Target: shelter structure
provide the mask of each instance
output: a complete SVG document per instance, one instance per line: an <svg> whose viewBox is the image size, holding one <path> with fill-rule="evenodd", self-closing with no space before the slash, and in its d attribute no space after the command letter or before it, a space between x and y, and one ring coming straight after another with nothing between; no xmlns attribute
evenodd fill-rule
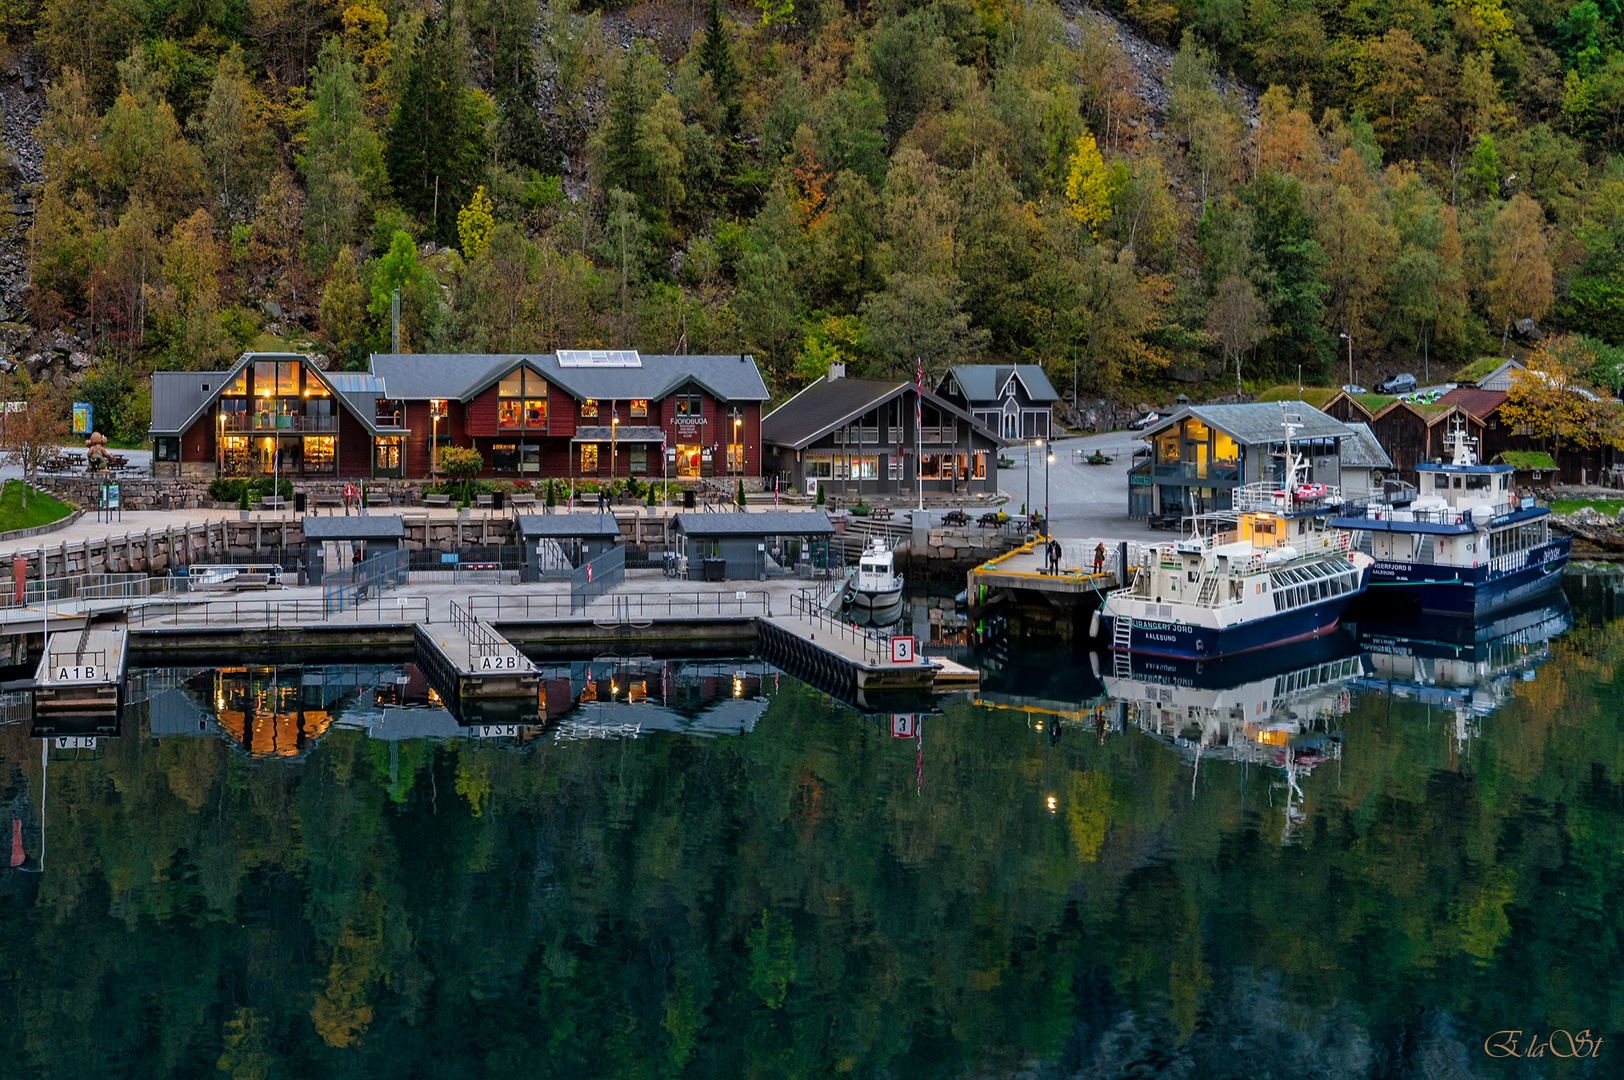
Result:
<svg viewBox="0 0 1624 1080"><path fill-rule="evenodd" d="M521 540L526 581L537 581L551 577L567 578L573 569L595 558L621 542L622 534L614 515L601 513L577 514L525 514L518 517L518 529Z"/></svg>
<svg viewBox="0 0 1624 1080"><path fill-rule="evenodd" d="M309 584L320 584L324 573L346 569L374 556L395 552L403 547L405 534L404 519L399 515L304 517L301 524L306 550L305 563Z"/></svg>
<svg viewBox="0 0 1624 1080"><path fill-rule="evenodd" d="M820 511L804 512L777 511L757 513L682 513L674 516L672 529L680 565L686 566L687 577L696 580L757 580L789 576L811 577L828 569L828 541L836 531L828 515Z"/></svg>

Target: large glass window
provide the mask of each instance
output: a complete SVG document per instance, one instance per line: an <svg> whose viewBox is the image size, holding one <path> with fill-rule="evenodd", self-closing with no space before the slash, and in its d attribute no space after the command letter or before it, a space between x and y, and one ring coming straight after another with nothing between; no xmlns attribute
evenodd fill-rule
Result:
<svg viewBox="0 0 1624 1080"><path fill-rule="evenodd" d="M582 475L598 473L598 445L594 443L586 443L581 445L580 452L580 471Z"/></svg>
<svg viewBox="0 0 1624 1080"><path fill-rule="evenodd" d="M598 416L598 404L596 399L585 399L581 402L580 411L580 416L584 419L596 419Z"/></svg>
<svg viewBox="0 0 1624 1080"><path fill-rule="evenodd" d="M225 475L232 476L248 475L251 467L251 451L249 438L245 436L226 436L221 440L222 456L222 463Z"/></svg>
<svg viewBox="0 0 1624 1080"><path fill-rule="evenodd" d="M648 462L649 452L646 444L635 444L628 449L628 465L629 473L633 475L646 475L648 471Z"/></svg>
<svg viewBox="0 0 1624 1080"><path fill-rule="evenodd" d="M743 473L745 460L743 443L728 443L726 450L726 468L728 473Z"/></svg>
<svg viewBox="0 0 1624 1080"><path fill-rule="evenodd" d="M545 380L521 367L503 377L498 388L498 427L504 429L545 428L547 421L547 386Z"/></svg>
<svg viewBox="0 0 1624 1080"><path fill-rule="evenodd" d="M375 469L380 472L399 472L401 465L403 436L387 436L375 438Z"/></svg>
<svg viewBox="0 0 1624 1080"><path fill-rule="evenodd" d="M222 431L242 431L246 425L248 404L245 398L223 398L220 403L221 423Z"/></svg>
<svg viewBox="0 0 1624 1080"><path fill-rule="evenodd" d="M512 443L492 444L491 450L492 470L498 473L513 473L518 471L519 458L517 445Z"/></svg>
<svg viewBox="0 0 1624 1080"><path fill-rule="evenodd" d="M255 396L262 397L274 396L276 380L275 361L255 361L253 365L253 387Z"/></svg>
<svg viewBox="0 0 1624 1080"><path fill-rule="evenodd" d="M157 437L153 439L154 447L154 459L160 461L179 461L179 439L174 437Z"/></svg>
<svg viewBox="0 0 1624 1080"><path fill-rule="evenodd" d="M248 392L248 369L245 365L235 379L228 384L222 391L225 396L246 396Z"/></svg>
<svg viewBox="0 0 1624 1080"><path fill-rule="evenodd" d="M701 395L697 393L685 393L674 396L676 418L697 419L702 417L703 411L703 400Z"/></svg>
<svg viewBox="0 0 1624 1080"><path fill-rule="evenodd" d="M306 421L310 430L325 431L334 429L332 410L333 406L331 398L309 398L304 401Z"/></svg>
<svg viewBox="0 0 1624 1080"><path fill-rule="evenodd" d="M689 444L679 444L676 448L677 453L676 464L678 477L697 477L700 472L700 446Z"/></svg>
<svg viewBox="0 0 1624 1080"><path fill-rule="evenodd" d="M524 473L539 473L541 465L541 448L539 444L521 444L520 451L520 471Z"/></svg>
<svg viewBox="0 0 1624 1080"><path fill-rule="evenodd" d="M648 401L645 399L632 399L629 404L629 416L633 419L645 419L649 416L648 409Z"/></svg>
<svg viewBox="0 0 1624 1080"><path fill-rule="evenodd" d="M314 436L304 438L304 464L306 473L329 474L336 472L336 439L332 436Z"/></svg>
<svg viewBox="0 0 1624 1080"><path fill-rule="evenodd" d="M276 365L277 369L277 386L276 391L279 396L297 396L300 392L300 369L302 365L297 361L278 361Z"/></svg>

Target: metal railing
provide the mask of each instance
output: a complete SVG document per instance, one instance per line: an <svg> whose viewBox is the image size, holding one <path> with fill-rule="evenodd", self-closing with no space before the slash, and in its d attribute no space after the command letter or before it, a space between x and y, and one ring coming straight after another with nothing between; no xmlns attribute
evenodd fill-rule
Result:
<svg viewBox="0 0 1624 1080"><path fill-rule="evenodd" d="M331 613L338 613L385 590L401 587L409 583L409 551L402 549L381 554L358 564L354 568L322 575L323 603Z"/></svg>
<svg viewBox="0 0 1624 1080"><path fill-rule="evenodd" d="M449 620L455 630L463 635L468 642L468 670L475 670L475 660L480 658L512 655L517 651L514 646L485 623L452 600L449 606Z"/></svg>
<svg viewBox="0 0 1624 1080"><path fill-rule="evenodd" d="M812 590L802 590L791 596L790 615L805 618L814 623L820 631L834 635L840 640L850 641L860 646L865 663L889 662L891 654L891 632L860 627L831 615L816 603L816 597Z"/></svg>
<svg viewBox="0 0 1624 1080"><path fill-rule="evenodd" d="M570 575L570 612L583 611L592 600L605 594L625 580L625 551L623 545L615 544L597 557L577 568Z"/></svg>
<svg viewBox="0 0 1624 1080"><path fill-rule="evenodd" d="M1307 498L1295 493L1288 503L1286 486L1272 482L1254 482L1240 487L1234 495L1234 509L1238 511L1251 510L1280 510L1324 507L1333 511L1342 500L1341 488L1333 485L1298 485L1299 492L1306 486L1309 490L1322 489Z"/></svg>
<svg viewBox="0 0 1624 1080"><path fill-rule="evenodd" d="M732 592L657 593L615 597L615 614L623 618L642 620L709 617L751 617L772 615L770 594L763 590ZM585 609L577 607L573 597L560 594L476 594L467 598L467 611L489 623L529 621L566 617L582 613Z"/></svg>
<svg viewBox="0 0 1624 1080"><path fill-rule="evenodd" d="M143 573L83 574L43 581L31 580L25 582L24 597L20 606L13 589L0 594L0 609L76 600L137 599L155 596L183 595L190 591L185 577L150 576Z"/></svg>
<svg viewBox="0 0 1624 1080"><path fill-rule="evenodd" d="M192 603L156 603L133 608L127 618L127 625L138 627L240 627L268 628L337 622L323 600L311 599L291 600L223 600ZM347 608L345 622L416 623L429 621L429 601L426 597L393 595L388 597L376 596Z"/></svg>
<svg viewBox="0 0 1624 1080"><path fill-rule="evenodd" d="M1211 462L1177 462L1173 463L1158 463L1153 466L1153 476L1157 479L1207 480L1224 483L1236 482L1239 478L1239 466L1235 463Z"/></svg>
<svg viewBox="0 0 1624 1080"><path fill-rule="evenodd" d="M336 432L338 428L337 416L314 417L298 414L262 414L258 413L240 414L224 413L222 417L221 428L222 432L259 431L322 432Z"/></svg>

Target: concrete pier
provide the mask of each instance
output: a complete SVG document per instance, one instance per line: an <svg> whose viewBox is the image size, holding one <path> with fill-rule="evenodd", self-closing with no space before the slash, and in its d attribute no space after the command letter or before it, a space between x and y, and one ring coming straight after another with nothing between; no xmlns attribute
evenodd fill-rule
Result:
<svg viewBox="0 0 1624 1080"><path fill-rule="evenodd" d="M1119 586L1118 565L1135 566L1138 544L1088 539L1060 539L1062 554L1058 572L1050 572L1046 549L1049 540L1036 540L967 571L967 603L972 619L995 614L1008 618L1013 636L1056 636L1068 640L1087 633L1088 620L1100 606L1104 596ZM1094 572L1094 552L1101 542L1106 546L1099 573Z"/></svg>
<svg viewBox="0 0 1624 1080"><path fill-rule="evenodd" d="M540 674L520 650L487 623L471 615L454 601L450 606L450 618L443 622L415 624L414 636L419 662L437 690L455 707L465 708L483 703L503 702L516 704L528 702L529 712L538 709Z"/></svg>
<svg viewBox="0 0 1624 1080"><path fill-rule="evenodd" d="M34 734L39 735L64 734L115 728L122 700L128 659L128 631L123 629L96 629L88 625L83 628L52 633L34 678L33 697Z"/></svg>

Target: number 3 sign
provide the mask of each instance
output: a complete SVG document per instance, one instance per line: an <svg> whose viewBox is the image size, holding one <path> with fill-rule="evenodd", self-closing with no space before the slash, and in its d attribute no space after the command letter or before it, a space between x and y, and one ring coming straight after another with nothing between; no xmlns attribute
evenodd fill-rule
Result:
<svg viewBox="0 0 1624 1080"><path fill-rule="evenodd" d="M915 639L911 637L892 637L891 642L891 661L896 664L908 664L915 662Z"/></svg>

